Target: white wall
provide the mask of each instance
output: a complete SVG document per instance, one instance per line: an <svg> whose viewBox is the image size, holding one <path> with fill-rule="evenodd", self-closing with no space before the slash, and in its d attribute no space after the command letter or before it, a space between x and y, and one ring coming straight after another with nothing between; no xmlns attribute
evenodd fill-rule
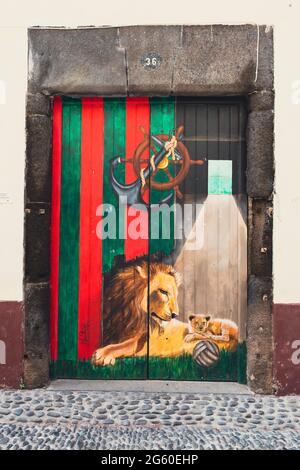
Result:
<svg viewBox="0 0 300 470"><path fill-rule="evenodd" d="M23 252L23 205L25 146L25 102L27 66L27 50L26 29L30 26L63 26L151 24L179 24L248 23L271 24L275 29L275 83L276 95L275 110L276 114L275 129L276 189L274 218L274 252L275 302L290 303L300 303L300 242L298 232L300 228L300 156L299 152L300 126L300 91L298 95L299 104L292 103L298 99L292 87L300 77L299 51L300 47L300 0L184 0L152 0L147 2L139 0L54 0L48 1L32 0L22 1L11 1L2 4L0 11L0 193L9 193L12 202L8 204L0 204L0 300L20 300L22 296ZM3 93L3 82L6 89L6 98Z"/></svg>

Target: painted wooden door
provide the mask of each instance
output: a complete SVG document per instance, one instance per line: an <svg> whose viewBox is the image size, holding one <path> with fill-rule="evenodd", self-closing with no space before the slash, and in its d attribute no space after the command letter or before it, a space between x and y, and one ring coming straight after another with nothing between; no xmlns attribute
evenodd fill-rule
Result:
<svg viewBox="0 0 300 470"><path fill-rule="evenodd" d="M245 327L247 276L247 200L245 193L245 106L237 99L221 100L182 98L90 98L74 99L56 97L53 106L53 179L51 248L51 377L205 380L245 381Z"/></svg>

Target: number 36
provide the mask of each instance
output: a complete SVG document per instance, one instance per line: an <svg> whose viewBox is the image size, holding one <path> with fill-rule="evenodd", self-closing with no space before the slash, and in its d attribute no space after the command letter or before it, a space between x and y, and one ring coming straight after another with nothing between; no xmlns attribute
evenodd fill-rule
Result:
<svg viewBox="0 0 300 470"><path fill-rule="evenodd" d="M151 66L149 65L156 66L157 64L157 58L153 57L154 58L146 57L145 61L146 65Z"/></svg>

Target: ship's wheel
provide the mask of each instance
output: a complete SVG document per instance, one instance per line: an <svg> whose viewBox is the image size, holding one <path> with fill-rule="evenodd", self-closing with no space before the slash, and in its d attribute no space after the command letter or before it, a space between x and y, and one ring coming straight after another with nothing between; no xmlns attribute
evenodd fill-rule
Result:
<svg viewBox="0 0 300 470"><path fill-rule="evenodd" d="M189 153L187 148L181 140L179 140L183 132L183 126L179 126L175 133L175 136L177 140L177 144L175 156L171 154L164 157L157 167L153 167L153 171L150 177L150 188L155 190L162 191L174 189L177 197L181 199L183 195L178 187L183 181L187 175L192 164L202 165L205 160L200 160L194 161L190 159ZM139 144L134 153L132 161L136 176L140 177L142 169L149 164L149 148L150 150L150 162L157 155L162 145L170 140L170 136L166 134L158 134L152 137L145 132L141 126L141 130L144 135L144 140ZM143 194L149 185L149 181L146 181L143 190ZM162 182L162 178L167 181Z"/></svg>

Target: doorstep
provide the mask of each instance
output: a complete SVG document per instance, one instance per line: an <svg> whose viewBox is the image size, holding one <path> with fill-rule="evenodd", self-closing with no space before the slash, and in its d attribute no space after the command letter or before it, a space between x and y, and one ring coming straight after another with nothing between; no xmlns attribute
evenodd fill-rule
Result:
<svg viewBox="0 0 300 470"><path fill-rule="evenodd" d="M246 385L233 382L206 382L184 381L133 380L89 380L67 379L58 379L51 382L47 389L54 391L86 391L125 392L142 392L151 393L155 392L184 393L210 394L212 393L221 394L254 395Z"/></svg>

